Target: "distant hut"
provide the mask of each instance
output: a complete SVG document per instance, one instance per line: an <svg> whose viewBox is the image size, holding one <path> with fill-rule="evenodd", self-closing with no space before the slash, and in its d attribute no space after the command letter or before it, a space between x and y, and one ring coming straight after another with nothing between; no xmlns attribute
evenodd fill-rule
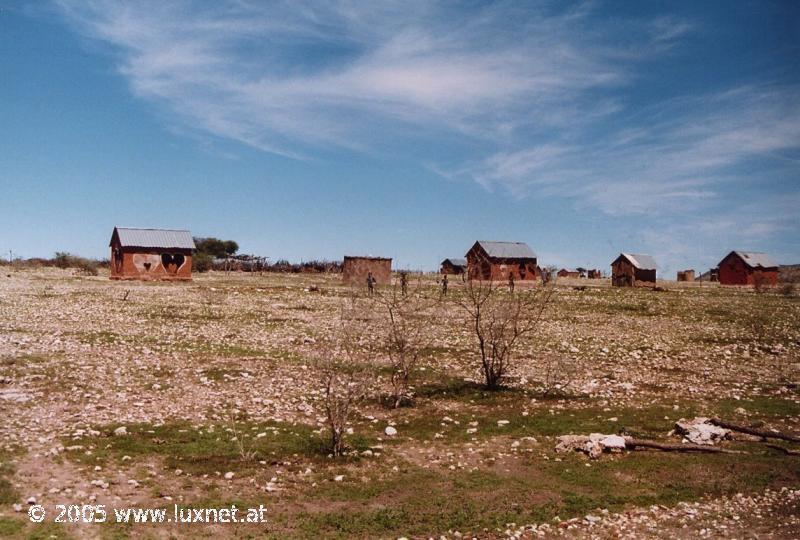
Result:
<svg viewBox="0 0 800 540"><path fill-rule="evenodd" d="M192 280L192 254L195 246L191 233L187 230L147 229L115 227L109 245L111 249L110 268L110 278L117 280Z"/></svg>
<svg viewBox="0 0 800 540"><path fill-rule="evenodd" d="M656 282L656 262L650 255L621 253L611 264L612 274L612 286L655 286Z"/></svg>
<svg viewBox="0 0 800 540"><path fill-rule="evenodd" d="M692 269L686 269L688 270L678 271L677 274L677 282L695 282L695 271Z"/></svg>
<svg viewBox="0 0 800 540"><path fill-rule="evenodd" d="M600 279L602 278L602 274L600 270L596 269L589 269L587 273L587 277L590 279Z"/></svg>
<svg viewBox="0 0 800 540"><path fill-rule="evenodd" d="M779 269L777 264L770 259L765 253L755 252L731 251L718 265L719 282L723 285L777 285Z"/></svg>
<svg viewBox="0 0 800 540"><path fill-rule="evenodd" d="M389 284L391 281L391 258L364 256L345 256L342 264L343 282L350 284L366 284L368 274L370 271L378 284Z"/></svg>
<svg viewBox="0 0 800 540"><path fill-rule="evenodd" d="M712 268L696 277L696 281L704 282L718 282L718 268Z"/></svg>
<svg viewBox="0 0 800 540"><path fill-rule="evenodd" d="M442 261L440 271L441 274L445 274L456 275L465 273L467 268L467 262L465 258L449 258Z"/></svg>
<svg viewBox="0 0 800 540"><path fill-rule="evenodd" d="M526 243L517 242L477 241L466 255L469 278L483 280L507 280L511 274L515 280L536 280L539 273L536 255Z"/></svg>
<svg viewBox="0 0 800 540"><path fill-rule="evenodd" d="M580 271L576 269L561 268L557 273L557 276L561 278L577 278L581 277Z"/></svg>

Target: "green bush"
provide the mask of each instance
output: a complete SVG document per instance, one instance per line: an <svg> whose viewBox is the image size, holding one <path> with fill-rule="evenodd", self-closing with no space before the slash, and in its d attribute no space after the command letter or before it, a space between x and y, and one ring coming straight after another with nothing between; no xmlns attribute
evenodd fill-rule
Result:
<svg viewBox="0 0 800 540"><path fill-rule="evenodd" d="M72 255L67 252L56 252L55 256L52 262L54 266L64 269L69 268L75 269L80 273L94 276L98 275L99 262L94 260Z"/></svg>
<svg viewBox="0 0 800 540"><path fill-rule="evenodd" d="M193 271L201 273L209 271L211 268L213 260L213 256L211 254L203 252L197 252L193 257L192 265Z"/></svg>

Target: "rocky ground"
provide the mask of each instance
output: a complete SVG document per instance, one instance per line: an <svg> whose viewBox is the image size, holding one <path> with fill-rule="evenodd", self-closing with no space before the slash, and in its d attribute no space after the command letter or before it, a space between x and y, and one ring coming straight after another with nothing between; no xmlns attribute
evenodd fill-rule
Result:
<svg viewBox="0 0 800 540"><path fill-rule="evenodd" d="M89 538L112 536L165 537L188 534L179 525L33 524L26 517L29 498L37 504L106 504L111 506L224 505L268 506L271 519L264 525L191 525L191 536L355 537L487 537L559 535L599 538L684 537L790 538L797 535L800 458L773 450L749 436L722 443L739 454L703 455L635 451L603 456L597 460L554 453L555 437L566 434L617 433L681 443L671 432L677 419L701 415L800 434L800 302L797 297L717 287L665 283L663 292L609 288L606 284L561 282L534 338L525 341L503 392L484 391L475 342L459 302L463 292L455 279L447 298L439 298L434 275L411 284L426 297L425 356L413 373L414 406L392 409L382 400L390 391L386 353L376 346L361 356L372 374L369 395L351 418L350 455L331 459L322 447L326 432L318 359L330 351L322 345L339 331L341 311L354 294L336 276L207 274L185 284L120 282L53 269L23 270L1 267L0 286L0 536L23 537L34 534ZM387 328L380 304L359 296L364 334L378 343Z"/></svg>

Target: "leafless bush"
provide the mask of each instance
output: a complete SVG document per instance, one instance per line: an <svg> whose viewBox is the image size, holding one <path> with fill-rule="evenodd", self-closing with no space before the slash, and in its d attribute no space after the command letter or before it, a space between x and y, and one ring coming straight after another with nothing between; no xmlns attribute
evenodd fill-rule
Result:
<svg viewBox="0 0 800 540"><path fill-rule="evenodd" d="M271 272L294 273L342 273L342 261L314 260L298 263L291 263L284 259L279 259L273 264L265 266L264 271Z"/></svg>
<svg viewBox="0 0 800 540"><path fill-rule="evenodd" d="M322 341L315 366L319 374L323 397L323 405L329 431L329 450L335 456L341 455L346 449L345 441L347 425L354 408L366 395L371 374L367 367L367 359L370 349L370 345L358 329L361 310L358 298L351 298L342 309L338 326L330 340Z"/></svg>
<svg viewBox="0 0 800 540"><path fill-rule="evenodd" d="M779 291L783 296L790 297L796 295L798 291L798 284L800 284L800 269L791 268L789 269L781 269L779 276L779 282L780 286Z"/></svg>
<svg viewBox="0 0 800 540"><path fill-rule="evenodd" d="M554 394L566 392L572 384L576 377L577 372L576 365L574 361L560 354L545 354L540 357L536 363L536 367L541 375L541 391L543 396L546 397Z"/></svg>
<svg viewBox="0 0 800 540"><path fill-rule="evenodd" d="M537 332L544 313L551 300L554 290L551 286L513 293L506 293L499 285L489 281L469 280L464 289L464 293L457 301L468 315L468 322L477 340L478 350L486 388L494 391L500 387L508 371L519 358L516 353L520 346Z"/></svg>
<svg viewBox="0 0 800 540"><path fill-rule="evenodd" d="M765 275L757 271L753 276L753 281L754 289L756 293L763 293L769 284L768 280Z"/></svg>
<svg viewBox="0 0 800 540"><path fill-rule="evenodd" d="M409 293L395 287L381 292L373 298L381 307L385 315L383 326L384 330L382 336L391 364L392 372L391 377L393 406L397 408L402 405L411 403L413 396L410 390L411 377L414 369L428 347L427 327L430 323L428 316L430 303L422 293L422 288L418 286Z"/></svg>
<svg viewBox="0 0 800 540"><path fill-rule="evenodd" d="M252 448L252 441L248 443L245 439L247 434L237 428L236 419L232 411L228 413L228 430L233 434L233 438L242 461L254 461L258 454L257 451Z"/></svg>
<svg viewBox="0 0 800 540"><path fill-rule="evenodd" d="M52 265L61 269L71 268L75 269L78 273L95 276L98 275L98 269L100 265L98 261L76 256L66 252L56 252L55 256L52 260Z"/></svg>
<svg viewBox="0 0 800 540"><path fill-rule="evenodd" d="M753 300L744 318L750 338L757 347L765 347L774 335L775 331L775 322L778 311L778 307L767 299L762 298Z"/></svg>

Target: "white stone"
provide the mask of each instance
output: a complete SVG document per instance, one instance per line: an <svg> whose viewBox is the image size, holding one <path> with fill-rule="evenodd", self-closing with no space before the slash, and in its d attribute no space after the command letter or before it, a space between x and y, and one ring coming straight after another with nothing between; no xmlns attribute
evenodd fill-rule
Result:
<svg viewBox="0 0 800 540"><path fill-rule="evenodd" d="M392 426L387 426L384 431L387 436L396 436L398 432L396 428Z"/></svg>
<svg viewBox="0 0 800 540"><path fill-rule="evenodd" d="M599 441L599 443L604 449L611 450L624 450L626 447L626 445L624 437L617 435L609 435Z"/></svg>
<svg viewBox="0 0 800 540"><path fill-rule="evenodd" d="M691 420L681 419L675 424L677 432L684 436L685 439L694 444L705 445L713 445L725 439L729 438L729 430L722 428L711 423L709 419L704 417L697 417Z"/></svg>
<svg viewBox="0 0 800 540"><path fill-rule="evenodd" d="M114 430L114 435L117 436L123 436L128 434L127 429L125 426L120 426Z"/></svg>

